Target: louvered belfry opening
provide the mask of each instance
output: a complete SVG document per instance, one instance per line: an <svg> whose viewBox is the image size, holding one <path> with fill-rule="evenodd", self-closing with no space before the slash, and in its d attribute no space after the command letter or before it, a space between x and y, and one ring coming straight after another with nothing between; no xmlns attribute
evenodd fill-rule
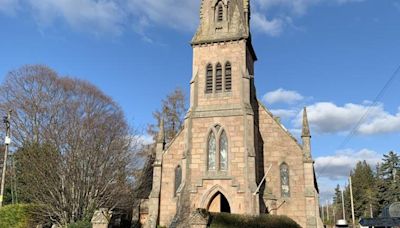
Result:
<svg viewBox="0 0 400 228"><path fill-rule="evenodd" d="M223 8L222 4L219 4L218 7L217 17L217 21L223 21Z"/></svg>
<svg viewBox="0 0 400 228"><path fill-rule="evenodd" d="M216 90L217 92L221 92L222 90L222 68L221 64L218 63L216 69Z"/></svg>
<svg viewBox="0 0 400 228"><path fill-rule="evenodd" d="M207 67L206 74L206 88L205 92L208 93L212 93L213 91L213 68L211 64L210 63Z"/></svg>
<svg viewBox="0 0 400 228"><path fill-rule="evenodd" d="M226 63L225 70L225 91L231 91L232 89L232 74L231 65L228 61L228 63Z"/></svg>

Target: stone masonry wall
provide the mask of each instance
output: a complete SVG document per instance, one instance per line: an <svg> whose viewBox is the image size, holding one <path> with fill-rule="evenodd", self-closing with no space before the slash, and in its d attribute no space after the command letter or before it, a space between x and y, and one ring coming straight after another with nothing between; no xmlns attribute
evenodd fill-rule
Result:
<svg viewBox="0 0 400 228"><path fill-rule="evenodd" d="M233 116L229 117L218 117L193 119L192 154L192 163L190 167L192 174L192 195L191 193L192 210L199 208L207 208L209 202L211 198L216 191L221 191L229 201L232 213L245 213L249 211L249 201L245 199L244 194L246 190L246 157L244 141L244 137L243 116ZM207 141L210 130L215 124L219 124L226 132L228 139L229 146L228 153L228 172L216 174L207 170Z"/></svg>
<svg viewBox="0 0 400 228"><path fill-rule="evenodd" d="M193 47L193 54L194 58L193 63L193 68L197 73L198 77L196 81L198 88L197 97L195 106L197 111L208 110L219 110L221 105L234 105L232 104L240 105L242 100L242 95L241 91L242 85L242 76L246 70L246 50L247 50L245 41L232 41L234 42L219 43L197 46ZM225 92L209 94L205 94L205 82L206 68L208 64L213 64L214 73L218 62L223 66L223 76L224 74L224 67L226 62L230 61L232 68L232 92Z"/></svg>
<svg viewBox="0 0 400 228"><path fill-rule="evenodd" d="M298 222L302 227L306 227L305 183L303 157L302 149L290 135L274 120L273 116L260 105L259 111L260 121L260 130L264 143L264 159L265 171L272 163L272 168L267 179L267 187L271 190L273 195L277 198L276 206L283 205L275 212L279 215L286 215ZM280 166L284 161L289 167L289 174L290 196L288 199L281 196Z"/></svg>
<svg viewBox="0 0 400 228"><path fill-rule="evenodd" d="M163 156L162 175L161 187L160 206L160 225L164 226L168 226L171 222L176 213L177 205L177 198L174 192L175 188L175 169L179 164L182 168L184 164L181 164L184 152L184 132L181 132L175 139L170 146Z"/></svg>

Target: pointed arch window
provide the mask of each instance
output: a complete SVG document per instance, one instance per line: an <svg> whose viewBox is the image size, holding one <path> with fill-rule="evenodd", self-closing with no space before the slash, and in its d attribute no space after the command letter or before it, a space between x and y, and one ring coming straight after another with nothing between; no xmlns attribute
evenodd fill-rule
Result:
<svg viewBox="0 0 400 228"><path fill-rule="evenodd" d="M215 134L212 132L211 132L208 139L208 169L211 170L215 170L216 168L216 148L216 141Z"/></svg>
<svg viewBox="0 0 400 228"><path fill-rule="evenodd" d="M220 63L218 63L216 67L216 90L217 92L221 92L222 90L222 67Z"/></svg>
<svg viewBox="0 0 400 228"><path fill-rule="evenodd" d="M286 163L282 163L280 167L281 186L281 191L282 197L290 197L290 190L289 173L289 168L287 164Z"/></svg>
<svg viewBox="0 0 400 228"><path fill-rule="evenodd" d="M211 64L208 64L207 68L206 69L206 85L205 92L208 93L212 93L213 91L213 68Z"/></svg>
<svg viewBox="0 0 400 228"><path fill-rule="evenodd" d="M178 190L182 182L182 169L180 165L178 165L175 169L175 174L174 191L174 196L176 196Z"/></svg>
<svg viewBox="0 0 400 228"><path fill-rule="evenodd" d="M220 145L219 149L220 153L219 152L220 157L219 161L220 165L220 170L225 171L227 170L228 162L227 158L228 152L228 143L225 131L222 131L221 135L220 136Z"/></svg>
<svg viewBox="0 0 400 228"><path fill-rule="evenodd" d="M228 140L226 132L218 125L216 125L212 130L208 138L208 146L207 150L208 156L208 170L213 171L227 171L228 169L228 150L229 152Z"/></svg>
<svg viewBox="0 0 400 228"><path fill-rule="evenodd" d="M228 61L225 66L225 91L231 91L232 89L232 70L231 65Z"/></svg>

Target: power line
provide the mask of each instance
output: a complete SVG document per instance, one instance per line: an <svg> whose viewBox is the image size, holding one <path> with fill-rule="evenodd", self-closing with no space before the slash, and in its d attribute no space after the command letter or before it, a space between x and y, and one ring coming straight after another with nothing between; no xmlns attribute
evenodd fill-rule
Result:
<svg viewBox="0 0 400 228"><path fill-rule="evenodd" d="M381 99L385 94L388 88L389 88L396 78L396 77L400 71L400 65L399 65L388 80L375 98L372 104L368 107L366 112L364 114L358 121L343 141L337 148L338 149L344 148L350 141L352 139L359 129L359 128L366 118L367 118L371 111L373 107L375 107ZM325 165L319 172L319 173L323 173L327 167ZM317 174L317 178L319 178L320 174Z"/></svg>
<svg viewBox="0 0 400 228"><path fill-rule="evenodd" d="M373 102L367 109L367 110L357 123L352 129L344 140L340 145L338 148L339 149L340 149L347 145L352 138L357 132L359 129L359 128L366 118L367 118L371 111L373 107L375 107L384 95L387 90L394 81L397 75L400 71L400 65L399 65L381 90L376 97Z"/></svg>

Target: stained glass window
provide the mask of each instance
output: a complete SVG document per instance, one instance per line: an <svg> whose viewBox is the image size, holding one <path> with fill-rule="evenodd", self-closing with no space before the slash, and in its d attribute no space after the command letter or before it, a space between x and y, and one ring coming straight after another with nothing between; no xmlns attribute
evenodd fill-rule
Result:
<svg viewBox="0 0 400 228"><path fill-rule="evenodd" d="M208 142L208 169L211 170L215 170L216 168L216 139L214 133L212 132L209 137Z"/></svg>
<svg viewBox="0 0 400 228"><path fill-rule="evenodd" d="M228 143L227 138L225 132L222 132L221 136L220 137L220 170L225 171L227 170L228 162L228 156L227 158L228 152Z"/></svg>
<svg viewBox="0 0 400 228"><path fill-rule="evenodd" d="M290 193L289 176L289 168L287 164L285 163L284 163L280 166L281 182L281 187L282 197L290 197Z"/></svg>

